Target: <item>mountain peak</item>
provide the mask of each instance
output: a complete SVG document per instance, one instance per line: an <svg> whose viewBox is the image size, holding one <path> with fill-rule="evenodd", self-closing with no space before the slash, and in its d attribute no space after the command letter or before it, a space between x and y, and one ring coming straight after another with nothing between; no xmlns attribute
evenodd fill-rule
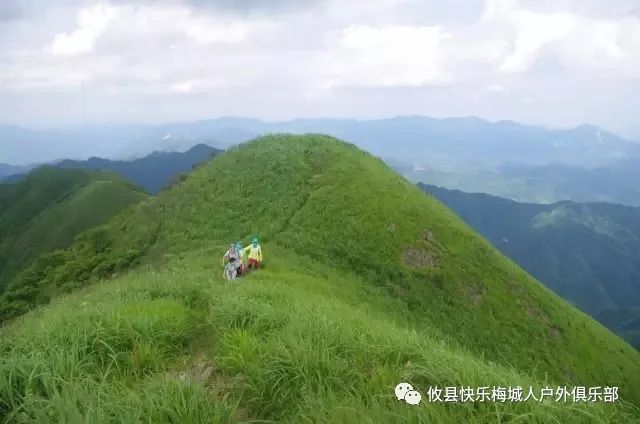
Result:
<svg viewBox="0 0 640 424"><path fill-rule="evenodd" d="M257 233L262 240L310 257L315 261L358 275L370 284L385 287L412 305L411 312L436 323L443 334L456 334L460 321L473 323L473 329L465 337L464 346L479 354L486 354L498 362L511 363L514 357L524 369L544 362L548 365L542 371L562 380L568 367L583 380L590 381L594 369L609 369L601 378L623 378L606 366L612 356L626 355L630 348L590 329L595 323L581 315L521 271L516 269L442 205L392 171L380 160L349 144L328 136L271 135L239 146L213 159L208 165L199 168L147 206L154 211L145 212L146 227L162 233L141 237L162 241L153 250L179 252L190 247L247 238ZM594 356L592 366L581 368L572 364L572 354L590 348L593 338L602 338L611 349ZM576 322L589 333L574 337ZM540 346L535 355L523 354L532 346ZM437 317L456 315L456 320L442 320ZM486 334L491 334L494 343L486 345ZM502 322L509 322L512 330L505 332ZM482 293L481 297L464 295L470 291ZM115 228L132 226L120 222ZM521 288L513 292L513 284Z"/></svg>
<svg viewBox="0 0 640 424"><path fill-rule="evenodd" d="M70 285L83 286L100 278L108 278L95 293L70 297L15 324L11 332L30 344L44 362L36 362L20 348L6 349L10 359L4 367L24 381L36 373L56 369L46 349L57 339L84 352L69 356L88 360L105 366L90 376L109 374L106 358L122 357L122 366L97 387L115 388L123 374L129 384L117 385L123 390L145 384L150 397L168 387L189 389L177 392L182 401L201 389L204 396L194 404L197 412L205 405L218 405L205 384L215 372L242 386L222 394L261 420L297 422L312 416L328 422L359 422L366 412L368 422L395 422L398 417L432 419L434 409L400 407L392 395L397 381L409 381L417 386L549 385L618 386L622 400L640 403L640 358L635 350L540 285L495 250L440 203L389 169L382 161L348 143L324 135L271 135L237 146L175 181L169 189L114 218L110 223L80 237L71 248L39 262L21 277L30 301L54 294ZM235 282L222 282L218 260L230 242L250 240L258 235L265 253L265 267ZM437 415L444 422L494 420L497 406L505 416L522 415L520 405L477 404L475 408L452 408ZM525 411L541 422L550 417L559 422L569 422L580 406L565 407L544 402L530 402ZM625 403L607 409L589 408L589 414L619 421ZM10 387L11 405L22 405L21 383ZM183 422L216 422L220 415L197 416ZM57 402L51 409L76 406L75 402ZM301 404L300 392L308 394L311 401ZM206 363L208 357L221 359L213 366ZM130 273L123 272L138 264L147 264ZM164 367L184 364L187 371Z"/></svg>

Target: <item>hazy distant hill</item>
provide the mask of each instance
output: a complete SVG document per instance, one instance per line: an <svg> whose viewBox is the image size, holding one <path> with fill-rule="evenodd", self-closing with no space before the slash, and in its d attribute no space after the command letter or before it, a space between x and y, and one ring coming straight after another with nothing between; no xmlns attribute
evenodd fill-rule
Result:
<svg viewBox="0 0 640 424"><path fill-rule="evenodd" d="M580 202L600 202L617 203L635 206L640 206L640 158L629 158L615 161L606 166L587 169L562 165L529 166L515 165L507 165L502 167L500 171L506 181L520 181L538 191L548 193L550 200L564 200L568 199Z"/></svg>
<svg viewBox="0 0 640 424"><path fill-rule="evenodd" d="M66 160L59 162L55 166L68 169L82 169L107 170L122 175L150 193L154 194L166 187L175 176L185 172L191 171L194 166L211 158L222 151L203 144L199 144L184 152L155 152L141 158L128 161L115 161L93 157L85 161L78 161Z"/></svg>
<svg viewBox="0 0 640 424"><path fill-rule="evenodd" d="M221 141L230 142L242 141L237 138L226 138L223 133L236 132L246 132L245 139L255 135L277 132L306 133L324 133L345 139L376 155L386 158L425 161L431 164L445 164L476 163L499 164L510 162L533 164L561 163L579 166L592 166L604 164L630 156L640 156L640 146L596 127L584 125L572 129L555 130L520 124L510 121L489 122L475 117L437 119L421 116L404 116L395 118L371 120L335 119L323 118L269 123L249 118L225 118L166 126L166 132L184 137L200 137L209 136Z"/></svg>
<svg viewBox="0 0 640 424"><path fill-rule="evenodd" d="M640 157L615 161L605 166L593 168L584 168L559 164L539 165L530 165L509 163L496 167L489 168L473 165L441 169L430 166L417 166L397 161L391 161L395 169L409 179L417 183L424 182L449 189L454 189L474 193L485 193L523 202L552 203L564 200L571 200L579 202L604 202L640 206Z"/></svg>
<svg viewBox="0 0 640 424"><path fill-rule="evenodd" d="M640 206L640 177L629 169L640 169L640 145L593 126L585 125L570 129L549 129L508 121L490 122L474 117L437 119L422 116L404 116L388 119L366 120L321 118L274 122L267 122L251 118L225 118L160 125L133 125L107 126L46 131L29 131L14 127L0 127L0 160L7 163L48 162L56 160L95 157L118 161L146 155L154 151L181 151L199 142L224 149L260 135L274 133L322 133L342 138L396 165L397 170L415 182L427 182L451 189L487 193L529 202L552 202L561 200L590 201L606 201ZM159 187L144 182L145 187L156 192Z"/></svg>
<svg viewBox="0 0 640 424"><path fill-rule="evenodd" d="M534 164L558 163L579 166L593 166L606 164L621 158L640 155L640 146L596 127L585 125L571 129L555 130L520 124L510 121L489 122L475 117L437 119L420 116L404 116L395 118L372 120L334 119L325 118L296 120L279 122L266 122L250 118L222 118L192 122L161 125L138 125L80 128L50 131L28 131L13 127L0 127L0 140L5 147L1 160L8 163L43 162L66 158L97 156L108 158L121 158L148 153L154 150L168 150L179 146L213 140L222 145L237 144L262 134L282 132L299 133L324 133L343 138L378 156L393 159L426 162L433 166L472 163L501 164L507 162Z"/></svg>
<svg viewBox="0 0 640 424"><path fill-rule="evenodd" d="M28 166L19 166L11 165L0 163L0 181L9 176L13 175L26 173L32 167Z"/></svg>
<svg viewBox="0 0 640 424"><path fill-rule="evenodd" d="M443 202L505 254L550 288L624 337L640 349L640 208L603 203L582 204L570 202L564 202L548 205L519 203L483 194L470 194L459 191L452 191L432 186L420 185L423 189Z"/></svg>

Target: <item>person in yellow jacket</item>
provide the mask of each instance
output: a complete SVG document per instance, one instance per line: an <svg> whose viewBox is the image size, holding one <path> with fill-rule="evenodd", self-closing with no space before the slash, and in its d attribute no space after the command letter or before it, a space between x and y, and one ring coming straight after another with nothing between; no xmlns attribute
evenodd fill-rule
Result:
<svg viewBox="0 0 640 424"><path fill-rule="evenodd" d="M263 255L262 250L257 238L254 238L249 246L248 246L242 250L248 254L248 268L260 268L263 260Z"/></svg>

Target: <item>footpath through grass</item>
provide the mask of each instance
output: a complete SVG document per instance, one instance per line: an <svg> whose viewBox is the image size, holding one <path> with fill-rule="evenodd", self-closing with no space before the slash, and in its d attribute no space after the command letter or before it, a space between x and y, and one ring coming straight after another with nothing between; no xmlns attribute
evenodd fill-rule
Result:
<svg viewBox="0 0 640 424"><path fill-rule="evenodd" d="M404 303L392 299L354 275L331 268L273 246L265 246L272 259L265 269L231 283L221 281L217 266L217 249L175 256L160 270L147 266L113 281L66 297L17 320L2 331L0 341L0 419L4 422L72 423L177 422L306 422L433 423L466 422L579 423L634 422L639 416L632 406L619 404L559 404L554 402L434 404L408 405L395 399L393 388L401 381L409 381L424 394L429 386L539 386L563 383L538 381L524 373L480 359L454 345L442 342L438 331L412 319Z"/></svg>
<svg viewBox="0 0 640 424"><path fill-rule="evenodd" d="M274 136L264 137L220 155L171 188L117 216L106 225L80 235L71 248L42 257L12 281L10 318L52 298L54 304L31 312L0 331L0 417L9 422L240 422L245 421L306 422L634 422L640 419L636 408L640 403L640 355L634 349L539 284L494 249L441 204L391 171L380 160L329 136ZM618 386L623 401L616 404L508 403L422 404L415 408L396 400L392 389L404 379L426 394L429 386ZM228 242L258 234L265 248L266 268L232 284L223 284L218 263ZM62 299L61 292L81 290Z"/></svg>

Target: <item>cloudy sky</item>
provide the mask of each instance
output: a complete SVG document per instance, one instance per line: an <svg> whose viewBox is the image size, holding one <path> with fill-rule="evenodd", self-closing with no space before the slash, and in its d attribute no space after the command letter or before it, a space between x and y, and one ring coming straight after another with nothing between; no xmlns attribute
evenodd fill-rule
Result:
<svg viewBox="0 0 640 424"><path fill-rule="evenodd" d="M441 117L475 115L492 120L507 119L562 128L588 122L640 140L640 0L268 0L79 1L57 0L0 0L0 123L36 127L76 124L83 122L83 88L89 124L180 121L227 116L251 116L271 120L320 116L365 118L412 114Z"/></svg>

